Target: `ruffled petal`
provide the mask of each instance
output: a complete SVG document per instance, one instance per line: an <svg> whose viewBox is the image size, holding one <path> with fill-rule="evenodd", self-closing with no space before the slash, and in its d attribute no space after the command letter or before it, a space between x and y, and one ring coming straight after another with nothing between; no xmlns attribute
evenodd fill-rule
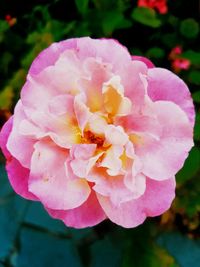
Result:
<svg viewBox="0 0 200 267"><path fill-rule="evenodd" d="M62 220L67 226L76 228L80 228L91 227L101 222L106 219L106 216L99 203L96 196L95 192L91 192L91 193L88 199L79 207L69 210L57 210L47 209L48 213L54 218Z"/></svg>
<svg viewBox="0 0 200 267"><path fill-rule="evenodd" d="M98 193L106 197L109 197L110 200L117 208L121 203L126 202L131 200L136 196L134 196L132 191L127 188L124 183L124 176L122 175L111 176L107 173L105 168L101 167L97 167L99 168L94 168L89 175L88 174L87 180L93 183L94 183L93 190Z"/></svg>
<svg viewBox="0 0 200 267"><path fill-rule="evenodd" d="M162 100L171 101L175 103L181 107L186 113L188 117L192 124L193 126L194 122L194 115L195 117L194 106L192 100L191 95L187 86L179 77L168 70L160 68L153 68L148 70L148 93L150 97L153 101Z"/></svg>
<svg viewBox="0 0 200 267"><path fill-rule="evenodd" d="M37 74L47 67L53 65L57 60L61 53L67 49L73 49L76 47L76 43L77 43L76 39L68 39L68 40L57 43L54 43L40 53L33 62L30 68L29 72L34 75Z"/></svg>
<svg viewBox="0 0 200 267"><path fill-rule="evenodd" d="M181 110L177 105L172 102L162 101L158 101L154 103L154 108L157 114L157 119L160 125L162 132L159 139L150 136L144 135L142 143L135 143L136 153L141 160L143 164L143 173L149 177L153 179L159 180L163 180L175 174L183 165L184 161L188 155L189 151L193 145L192 136L192 128L184 111Z"/></svg>
<svg viewBox="0 0 200 267"><path fill-rule="evenodd" d="M28 168L30 167L30 163L33 151L33 146L35 142L35 139L30 137L31 138L27 138L26 136L20 134L19 129L20 122L27 118L26 117L24 113L23 108L21 101L19 101L16 106L13 118L13 126L7 141L7 148L11 155L17 159L21 164L23 167Z"/></svg>
<svg viewBox="0 0 200 267"><path fill-rule="evenodd" d="M13 125L13 116L9 118L9 119L4 125L0 133L0 146L4 155L5 155L6 159L6 168L8 175L9 180L12 186L16 193L21 195L23 197L32 200L37 200L37 199L33 194L28 191L28 187L29 169L24 168L10 153L7 149L6 144Z"/></svg>
<svg viewBox="0 0 200 267"><path fill-rule="evenodd" d="M33 194L29 191L28 187L28 183L30 170L26 168L23 167L15 158L11 158L11 159L7 161L6 168L8 175L9 180L12 186L16 193L27 199L34 200L38 200L38 198Z"/></svg>
<svg viewBox="0 0 200 267"><path fill-rule="evenodd" d="M101 58L103 63L111 63L112 65L112 69L114 72L121 67L125 66L127 63L131 61L131 57L126 47L125 47L120 44L115 40L111 39L92 39L88 37L85 37L77 39L77 53L80 59L89 57L100 58Z"/></svg>
<svg viewBox="0 0 200 267"><path fill-rule="evenodd" d="M128 202L122 203L118 206L114 205L110 198L104 196L97 193L97 197L101 206L110 220L119 225L128 228L135 227L144 222L147 216L157 216L161 214L167 210L170 206L175 196L175 179L171 178L164 181L154 181L147 178L146 185L146 189L144 195L137 199L132 200Z"/></svg>
<svg viewBox="0 0 200 267"><path fill-rule="evenodd" d="M70 209L75 208L79 206L86 201L91 191L89 186L85 179L71 179L66 175L65 166L65 162L68 156L68 152L65 150L58 147L49 140L44 141L40 141L34 145L35 150L32 157L31 165L31 169L29 181L29 191L36 195L46 207L54 209Z"/></svg>
<svg viewBox="0 0 200 267"><path fill-rule="evenodd" d="M11 157L10 153L7 148L6 145L7 145L7 141L13 126L13 116L9 118L9 119L4 125L1 130L0 135L0 148L1 148L3 153L6 158L7 159Z"/></svg>
<svg viewBox="0 0 200 267"><path fill-rule="evenodd" d="M124 86L124 95L130 99L132 103L133 107L133 110L137 110L143 104L146 91L146 90L143 79L141 79L142 75L146 75L148 70L146 65L143 62L139 61L132 61L129 63L128 61L127 63L123 68L119 68L117 74L120 76L122 85Z"/></svg>

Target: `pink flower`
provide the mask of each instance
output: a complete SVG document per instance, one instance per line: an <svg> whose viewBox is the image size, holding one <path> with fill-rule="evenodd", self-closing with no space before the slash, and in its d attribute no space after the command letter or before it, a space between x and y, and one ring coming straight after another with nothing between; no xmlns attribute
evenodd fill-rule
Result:
<svg viewBox="0 0 200 267"><path fill-rule="evenodd" d="M168 12L167 1L168 0L138 0L138 7L146 7L150 8L155 9L161 14L166 14Z"/></svg>
<svg viewBox="0 0 200 267"><path fill-rule="evenodd" d="M142 223L147 216L156 216L161 214L169 208L175 195L175 174L182 166L193 144L192 138L194 121L194 108L188 88L182 80L168 70L154 67L150 61L141 57L131 57L126 48L113 39L103 39L77 38L53 44L41 53L34 61L29 71L26 82L21 93L21 98L18 102L13 115L4 126L0 135L0 142L2 150L7 160L6 166L10 182L16 192L27 199L41 201L48 212L53 217L62 220L66 225L79 228L95 225L108 218L115 223L125 227L134 227Z"/></svg>

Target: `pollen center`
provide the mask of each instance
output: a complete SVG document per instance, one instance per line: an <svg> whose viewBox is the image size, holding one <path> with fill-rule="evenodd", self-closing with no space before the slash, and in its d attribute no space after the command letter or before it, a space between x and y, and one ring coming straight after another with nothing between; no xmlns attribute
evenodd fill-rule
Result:
<svg viewBox="0 0 200 267"><path fill-rule="evenodd" d="M105 139L104 136L95 134L93 132L89 131L85 131L83 136L82 139L82 143L95 144L96 144L98 148L102 147L104 143Z"/></svg>

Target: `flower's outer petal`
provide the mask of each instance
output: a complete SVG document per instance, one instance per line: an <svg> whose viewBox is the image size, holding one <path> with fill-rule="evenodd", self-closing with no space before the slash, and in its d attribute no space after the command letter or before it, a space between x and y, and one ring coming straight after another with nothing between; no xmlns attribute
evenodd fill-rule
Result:
<svg viewBox="0 0 200 267"><path fill-rule="evenodd" d="M76 47L76 39L67 39L69 40L58 42L60 43L54 43L40 53L33 62L30 68L29 73L34 75L37 74L47 67L52 65L56 62L59 57L61 53L67 49L72 49Z"/></svg>
<svg viewBox="0 0 200 267"><path fill-rule="evenodd" d="M170 101L174 102L175 103L181 107L186 113L188 117L192 124L194 124L194 117L195 115L194 110L194 106L192 100L191 95L187 86L179 77L168 70L160 68L153 68L148 70L148 94L153 101L161 100Z"/></svg>
<svg viewBox="0 0 200 267"><path fill-rule="evenodd" d="M67 50L73 50L76 52L80 59L83 59L91 57L97 58L101 58L104 63L112 63L113 69L114 70L119 68L119 66L126 65L127 61L131 61L131 57L126 47L122 45L117 41L113 39L92 39L88 37L81 37L83 38L72 39L68 39L68 40L53 44L39 54L37 58L33 62L29 71L29 73L35 75L39 73L46 68L55 64L59 57L61 53Z"/></svg>
<svg viewBox="0 0 200 267"><path fill-rule="evenodd" d="M89 186L87 182L83 179L71 179L66 175L65 168L65 162L68 156L68 151L64 149L58 148L55 144L48 140L43 140L36 143L34 147L35 149L32 158L31 165L31 169L29 183L29 189L33 194L37 196L46 207L54 209L70 209L75 208L79 206L86 201L91 191Z"/></svg>
<svg viewBox="0 0 200 267"><path fill-rule="evenodd" d="M48 104L52 97L57 96L56 91L52 92L53 91L49 90L49 85L47 88L42 84L38 81L37 81L30 76L28 74L27 79L27 80L23 87L21 91L21 100L24 107L25 113L29 116L28 111L30 114L35 111L41 111L46 109Z"/></svg>
<svg viewBox="0 0 200 267"><path fill-rule="evenodd" d="M99 202L109 219L115 223L124 227L127 228L135 227L143 223L147 216L157 216L168 210L175 196L175 178L168 179L164 181L157 181L151 180L147 178L146 185L146 190L144 194L140 198L132 200L128 202L122 203L117 207L111 202L109 198L98 194L97 195Z"/></svg>
<svg viewBox="0 0 200 267"><path fill-rule="evenodd" d="M7 141L13 126L13 116L9 118L9 119L4 125L1 130L0 135L0 148L1 148L3 153L7 160L8 159L11 157L10 153L7 148L6 145L7 145Z"/></svg>
<svg viewBox="0 0 200 267"><path fill-rule="evenodd" d="M70 227L79 228L91 227L101 222L106 219L106 216L99 203L97 199L96 195L94 191L92 191L88 199L80 206L76 208L69 210L57 210L47 209L48 212L53 218L60 219L68 226Z"/></svg>
<svg viewBox="0 0 200 267"><path fill-rule="evenodd" d="M127 63L131 61L131 57L126 47L125 47L120 44L115 40L111 39L92 39L88 37L85 37L77 39L77 53L80 59L89 57L100 58L101 58L103 63L111 63L112 65L112 69L114 72L121 67L125 66Z"/></svg>
<svg viewBox="0 0 200 267"><path fill-rule="evenodd" d="M48 105L48 109L45 111L34 111L28 112L27 116L30 120L22 120L19 126L19 132L23 135L25 135L36 139L40 139L49 136L59 146L66 148L71 148L73 144L80 142L81 134L74 111L74 97L70 95L59 95L52 98Z"/></svg>
<svg viewBox="0 0 200 267"><path fill-rule="evenodd" d="M28 191L28 186L29 170L21 166L21 165L18 160L17 160L11 155L6 146L9 135L12 129L13 123L13 116L9 118L9 119L4 125L0 133L0 146L6 158L6 168L8 175L9 180L12 186L16 193L21 195L23 197L32 200L37 200L37 199L33 194Z"/></svg>
<svg viewBox="0 0 200 267"><path fill-rule="evenodd" d="M25 119L26 119L26 117L24 113L23 108L21 101L18 101L18 102L15 108L13 119L13 126L10 134L8 138L7 147L7 148L13 157L14 157L20 162L23 167L28 168L29 168L32 154L33 152L33 147L35 140L32 138L28 138L24 136L19 133L19 126L21 121Z"/></svg>
<svg viewBox="0 0 200 267"><path fill-rule="evenodd" d="M174 175L183 165L184 161L188 155L189 151L193 145L192 134L192 128L191 124L188 119L185 112L178 106L172 102L164 101L158 101L154 103L154 108L157 114L157 118L160 125L162 129L162 134L159 140L149 136L143 136L143 144L135 144L137 156L140 158L143 164L143 173L147 176L153 179L159 180L163 180Z"/></svg>
<svg viewBox="0 0 200 267"><path fill-rule="evenodd" d="M140 56L132 56L132 60L143 61L141 62L145 63L148 68L154 68L155 66L154 65L148 58Z"/></svg>
<svg viewBox="0 0 200 267"><path fill-rule="evenodd" d="M15 158L11 158L11 159L7 161L6 168L8 175L9 180L12 186L16 193L27 199L34 200L38 200L38 199L35 195L30 192L29 191L28 187L29 171L30 173L29 169L24 168Z"/></svg>
<svg viewBox="0 0 200 267"><path fill-rule="evenodd" d="M81 63L77 58L74 51L68 50L62 54L61 54L55 65L46 68L36 75L29 73L27 77L27 80L21 91L21 99L23 104L27 110L31 110L31 112L38 111L47 111L47 107L49 102L53 97L61 95L68 94L72 96L79 92L78 87L78 81L82 76L84 79L85 75L82 70ZM42 101L38 101L38 99L42 99Z"/></svg>

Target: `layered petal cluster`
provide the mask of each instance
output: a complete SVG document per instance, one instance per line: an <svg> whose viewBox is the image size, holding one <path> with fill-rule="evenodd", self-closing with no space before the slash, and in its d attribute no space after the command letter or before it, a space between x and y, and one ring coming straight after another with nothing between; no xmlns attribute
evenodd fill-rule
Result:
<svg viewBox="0 0 200 267"><path fill-rule="evenodd" d="M114 40L108 39L102 39L96 40L85 37L55 43L45 50L34 60L27 76L27 80L21 92L21 97L15 108L14 114L3 127L0 136L0 142L1 148L7 160L6 166L10 182L16 192L27 199L41 201L45 208L52 217L60 219L67 225L72 227L81 228L95 225L108 218L115 223L127 228L136 226L142 223L147 216L156 216L161 214L169 208L175 195L175 174L182 166L193 144L192 140L194 120L194 108L188 88L182 80L168 70L154 67L148 59L131 56L127 49Z"/></svg>

